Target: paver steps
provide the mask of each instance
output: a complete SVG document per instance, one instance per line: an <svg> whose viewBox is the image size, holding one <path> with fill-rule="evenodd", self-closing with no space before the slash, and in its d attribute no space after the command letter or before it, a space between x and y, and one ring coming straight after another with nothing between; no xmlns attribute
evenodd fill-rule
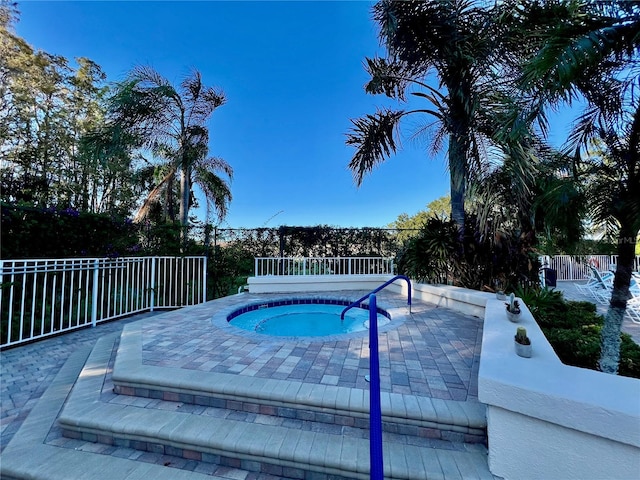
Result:
<svg viewBox="0 0 640 480"><path fill-rule="evenodd" d="M231 394L223 392L224 383L220 381L208 384L207 391L195 391L191 388L179 387L179 381L169 378L155 388L124 385L121 380L115 382L114 391L118 394L198 405L328 424L369 429L369 392L358 389L320 385L313 386L299 382L288 382L294 395L272 390L268 398L256 394L263 393L256 384L268 385L272 380L263 379L244 385L235 384L235 391ZM470 402L455 402L408 395L389 394L382 392L382 407L383 431L387 432L460 442L486 444L486 426L483 406ZM233 376L222 374L215 374L219 378ZM395 403L400 406L400 411L393 409ZM407 403L411 404L407 411Z"/></svg>
<svg viewBox="0 0 640 480"><path fill-rule="evenodd" d="M201 411L213 407L219 416L165 410L103 401L101 393L113 347L113 338L98 341L78 379L58 420L65 435L85 440L180 456L201 461L226 464L251 471L258 471L289 478L369 478L368 395L337 387L313 386L284 381L235 376L235 382L228 382L218 373L216 388L211 388L210 378L205 379L210 388L201 388L202 372L190 379L156 381L152 371L130 373L129 377L117 370L126 371L128 353L127 336L123 335L113 377L114 384L127 393L140 393L151 398L158 392L182 403L187 399L202 406ZM457 405L459 409L427 399L413 401L409 396L383 395L383 410L387 426L383 447L386 478L411 479L493 479L486 462L486 450L483 445L449 441L411 434L425 433L435 437L433 425L445 425L456 439L474 440L473 429L483 430L478 406ZM243 421L237 412L266 411L274 420L274 425ZM230 407L236 407L235 415L220 416L220 412ZM302 422L307 429L298 428Z"/></svg>
<svg viewBox="0 0 640 480"><path fill-rule="evenodd" d="M167 375L167 369L141 364L141 335L136 331L137 325L130 325L121 339L112 377L115 392L120 394L256 413L338 425L369 429L369 391L361 389L248 376L180 369L175 375ZM476 401L458 402L420 396L381 392L381 403L383 430L388 432L457 442L486 444L486 423L485 406Z"/></svg>
<svg viewBox="0 0 640 480"><path fill-rule="evenodd" d="M113 479L130 480L146 480L150 478L157 480L224 480L229 478L163 466L162 465L96 453L88 450L61 447L48 443L47 437L55 425L57 417L67 398L72 386L77 380L90 352L87 347L80 347L69 357L24 421L21 427L4 450L0 462L0 478L8 480L57 480L78 479L109 480Z"/></svg>

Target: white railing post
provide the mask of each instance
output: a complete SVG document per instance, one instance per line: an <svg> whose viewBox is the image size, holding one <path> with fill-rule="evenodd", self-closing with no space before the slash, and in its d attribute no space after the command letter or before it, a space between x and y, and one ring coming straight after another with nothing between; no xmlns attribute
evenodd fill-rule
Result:
<svg viewBox="0 0 640 480"><path fill-rule="evenodd" d="M25 299L26 291L25 285L26 283L26 261L23 264L23 271L20 284L22 289L21 296L20 316L19 331L19 335L18 339L23 341L24 325Z"/></svg>
<svg viewBox="0 0 640 480"><path fill-rule="evenodd" d="M202 303L206 302L206 298L207 278L207 258L205 255L203 259L202 286Z"/></svg>
<svg viewBox="0 0 640 480"><path fill-rule="evenodd" d="M569 259L569 276L572 281L574 279L573 268L574 260L572 256L570 256Z"/></svg>
<svg viewBox="0 0 640 480"><path fill-rule="evenodd" d="M260 274L258 270L258 266L259 260L257 257L254 260L254 266L255 276L260 276Z"/></svg>
<svg viewBox="0 0 640 480"><path fill-rule="evenodd" d="M93 274L92 297L92 306L91 319L92 327L96 327L97 319L98 297L98 289L99 267L99 260L95 258L93 268Z"/></svg>
<svg viewBox="0 0 640 480"><path fill-rule="evenodd" d="M153 257L151 263L151 269L150 290L151 294L150 299L150 311L153 312L155 306L156 272L156 264L157 258Z"/></svg>

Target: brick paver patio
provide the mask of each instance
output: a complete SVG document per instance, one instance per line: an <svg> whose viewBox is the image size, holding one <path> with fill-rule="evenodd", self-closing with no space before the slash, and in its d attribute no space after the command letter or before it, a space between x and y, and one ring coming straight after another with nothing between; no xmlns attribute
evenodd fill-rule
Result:
<svg viewBox="0 0 640 480"><path fill-rule="evenodd" d="M360 388L366 388L364 376L368 371L368 341L365 334L349 334L344 340L318 341L263 338L258 342L254 336L223 329L213 330L211 320L215 311L264 297L244 294L220 299L191 309L179 310L164 314L160 312L148 313L100 325L94 329L85 329L0 352L0 452L4 450L31 410L71 354L79 348L93 345L99 337L120 332L125 324L145 319L143 359L144 364L269 378L284 379ZM411 316L381 332L380 341L381 365L381 386L383 391L421 395L452 400L477 400L477 375L482 334L482 319L464 316L449 310L424 303L414 303ZM102 453L156 463L167 462L167 458L129 449L109 447L63 438L54 428L47 441L73 448L88 449L103 449ZM219 476L231 478L263 478L230 467L195 464L191 465L174 465L182 468L207 469ZM402 307L407 301L401 296L383 292L379 297L387 305ZM589 300L581 296L572 284L563 281L558 287L567 298ZM623 330L640 341L640 325L625 321ZM176 404L152 402L150 408L176 408ZM349 297L358 298L360 292L349 292ZM338 293L344 297L344 291L324 294L329 297ZM196 406L177 405L181 408L200 408ZM257 416L256 421L273 421ZM604 307L600 306L598 311L604 314Z"/></svg>

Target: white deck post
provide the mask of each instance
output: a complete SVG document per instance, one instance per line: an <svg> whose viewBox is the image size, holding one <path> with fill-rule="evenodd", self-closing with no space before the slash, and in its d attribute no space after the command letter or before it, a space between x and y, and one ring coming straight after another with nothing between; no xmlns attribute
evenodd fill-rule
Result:
<svg viewBox="0 0 640 480"><path fill-rule="evenodd" d="M93 271L92 299L91 306L92 304L91 319L92 327L96 327L97 321L98 295L98 288L99 266L99 260L95 258L94 262Z"/></svg>
<svg viewBox="0 0 640 480"><path fill-rule="evenodd" d="M151 262L151 271L150 290L151 294L150 299L150 311L153 312L155 305L155 299L156 291L155 293L156 285L156 261L159 261L159 259L154 257Z"/></svg>
<svg viewBox="0 0 640 480"><path fill-rule="evenodd" d="M206 302L206 298L207 278L207 256L204 256L203 261L202 283L202 303Z"/></svg>

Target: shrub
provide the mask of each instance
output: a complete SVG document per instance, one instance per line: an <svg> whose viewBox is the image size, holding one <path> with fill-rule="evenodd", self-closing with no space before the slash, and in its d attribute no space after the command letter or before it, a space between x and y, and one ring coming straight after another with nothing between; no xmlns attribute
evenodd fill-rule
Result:
<svg viewBox="0 0 640 480"><path fill-rule="evenodd" d="M556 324L566 313L567 307L562 292L548 289L542 289L539 287L528 285L522 287L516 288L515 292L516 296L520 297L528 307L539 325L542 327Z"/></svg>
<svg viewBox="0 0 640 480"><path fill-rule="evenodd" d="M600 353L600 338L598 326L592 326L594 325L577 328L549 328L543 329L545 335L556 353L564 364L597 370Z"/></svg>
<svg viewBox="0 0 640 480"><path fill-rule="evenodd" d="M38 258L93 257L112 257L150 255L203 254L203 243L197 240L197 227L191 226L186 244L182 246L181 237L182 227L178 224L133 223L130 219L109 214L82 212L73 209L41 208L2 204L1 213L2 240L0 257L4 259Z"/></svg>
<svg viewBox="0 0 640 480"><path fill-rule="evenodd" d="M422 282L451 284L473 289L492 290L499 284L502 290L512 286L536 282L539 263L537 257L526 245L525 241L517 235L512 236L502 235L499 242L488 237L479 230L475 217L469 216L464 238L460 240L457 225L451 220L436 218L429 218L417 235L408 239L397 257L398 272Z"/></svg>
<svg viewBox="0 0 640 480"><path fill-rule="evenodd" d="M619 370L620 375L636 378L640 378L640 346L632 339L630 335L623 333L621 336L621 342Z"/></svg>
<svg viewBox="0 0 640 480"><path fill-rule="evenodd" d="M565 364L595 370L599 370L598 364L600 356L600 336L604 318L596 313L596 307L592 302L578 301L566 301L559 291L530 287L516 292L528 306L547 339L560 359ZM619 375L640 378L640 345L636 344L628 334L622 333L620 354Z"/></svg>
<svg viewBox="0 0 640 480"><path fill-rule="evenodd" d="M397 260L399 272L407 275L421 282L436 283L449 283L453 281L454 273L457 268L460 246L457 241L458 231L454 222L430 217L418 235L408 240L405 246L398 255Z"/></svg>

